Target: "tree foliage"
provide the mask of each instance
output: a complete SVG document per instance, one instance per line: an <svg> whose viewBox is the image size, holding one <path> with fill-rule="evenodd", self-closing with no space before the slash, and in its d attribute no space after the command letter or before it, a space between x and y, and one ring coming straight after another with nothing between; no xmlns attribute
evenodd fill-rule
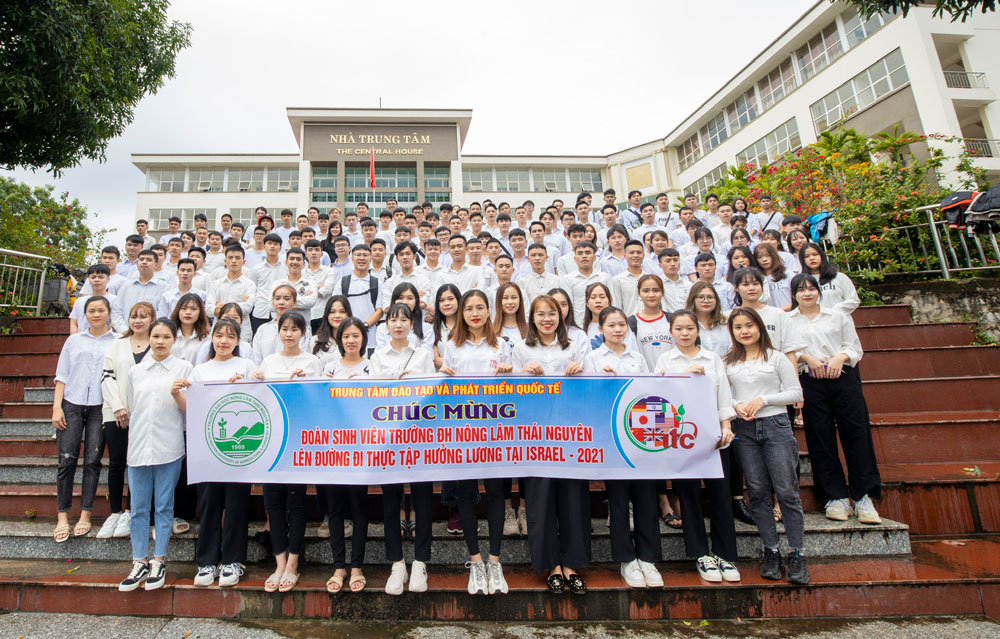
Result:
<svg viewBox="0 0 1000 639"><path fill-rule="evenodd" d="M996 8L996 0L935 0L934 17L950 16L952 21L965 21L976 13L977 9L984 13L993 12ZM916 0L847 0L847 2L855 7L866 19L879 12L899 12L905 17L910 9L915 6L928 4L927 2Z"/></svg>
<svg viewBox="0 0 1000 639"><path fill-rule="evenodd" d="M167 77L173 77L177 53L189 45L190 25L167 19L167 0L5 0L0 3L0 167L49 168L55 175L85 159L104 161L109 140L121 134L133 118L133 111L143 97L155 93Z"/></svg>

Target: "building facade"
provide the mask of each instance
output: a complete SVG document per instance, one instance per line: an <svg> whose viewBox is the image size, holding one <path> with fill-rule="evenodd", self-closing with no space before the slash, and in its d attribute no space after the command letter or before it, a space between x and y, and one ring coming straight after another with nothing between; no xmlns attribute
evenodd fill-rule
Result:
<svg viewBox="0 0 1000 639"><path fill-rule="evenodd" d="M598 194L611 187L621 203L632 189L651 199L661 191L674 196L691 191L703 197L731 166L768 163L840 126L869 134L895 130L962 138L962 142L929 141L955 156L962 144L974 151L994 182L1000 179L1000 104L993 86L1000 82L1000 15L978 15L961 24L931 17L932 6L913 8L906 17L881 13L865 21L850 5L820 0L666 136L603 156L520 156L466 155L461 152L472 118L471 110L287 108L287 117L300 152L293 154L132 154L133 164L146 175L145 189L138 193L136 217L148 219L154 234L166 229L168 217L178 216L189 229L195 214L206 213L211 228L228 211L236 221L250 222L255 206L305 213L308 208L352 210L363 201L379 212L391 198L407 208L423 202L465 204L486 199L517 205L529 199L543 206L558 198L571 205L580 191ZM370 186L369 169L372 150L375 154L375 190ZM924 144L910 150L919 157L928 153Z"/></svg>

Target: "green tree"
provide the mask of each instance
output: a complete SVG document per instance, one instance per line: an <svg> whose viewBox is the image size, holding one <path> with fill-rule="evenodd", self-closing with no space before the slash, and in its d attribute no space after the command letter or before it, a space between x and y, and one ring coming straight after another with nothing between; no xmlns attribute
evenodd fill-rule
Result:
<svg viewBox="0 0 1000 639"><path fill-rule="evenodd" d="M996 10L996 0L936 0L933 14L935 17L950 16L952 21L964 21L973 16L979 8L983 14ZM929 3L918 0L846 0L849 4L854 5L858 12L867 18L878 12L901 12L905 17L911 7Z"/></svg>
<svg viewBox="0 0 1000 639"><path fill-rule="evenodd" d="M865 162L870 160L870 150L867 138L853 129L839 129L835 131L823 131L813 147L821 154L828 157L838 153L848 162Z"/></svg>
<svg viewBox="0 0 1000 639"><path fill-rule="evenodd" d="M190 25L167 19L167 0L91 0L87 2L66 0L5 0L0 3L0 167L47 168L57 176L64 169L77 165L82 158L104 161L108 141L122 133L133 117L133 110L144 96L155 93L167 77L173 77L177 53L189 45Z"/></svg>

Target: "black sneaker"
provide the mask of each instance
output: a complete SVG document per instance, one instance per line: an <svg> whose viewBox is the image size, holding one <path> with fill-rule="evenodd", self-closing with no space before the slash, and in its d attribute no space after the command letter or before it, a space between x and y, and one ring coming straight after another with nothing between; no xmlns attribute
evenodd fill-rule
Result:
<svg viewBox="0 0 1000 639"><path fill-rule="evenodd" d="M808 568L804 555L801 551L793 551L788 555L787 562L788 568L787 581L790 583L804 585L809 584L810 581Z"/></svg>
<svg viewBox="0 0 1000 639"><path fill-rule="evenodd" d="M760 573L762 578L770 580L780 580L783 575L783 570L782 559L779 551L764 548L763 555L763 561Z"/></svg>
<svg viewBox="0 0 1000 639"><path fill-rule="evenodd" d="M144 586L145 590L154 590L163 586L165 582L165 563L154 559L150 563L148 576Z"/></svg>
<svg viewBox="0 0 1000 639"><path fill-rule="evenodd" d="M732 510L734 518L735 519L748 525L756 527L756 523L754 519L751 511L747 504L745 499L734 499L732 502Z"/></svg>
<svg viewBox="0 0 1000 639"><path fill-rule="evenodd" d="M133 561L132 569L128 576L119 584L119 591L126 592L132 591L138 588L140 584L146 580L150 573L149 567L146 563L139 561Z"/></svg>

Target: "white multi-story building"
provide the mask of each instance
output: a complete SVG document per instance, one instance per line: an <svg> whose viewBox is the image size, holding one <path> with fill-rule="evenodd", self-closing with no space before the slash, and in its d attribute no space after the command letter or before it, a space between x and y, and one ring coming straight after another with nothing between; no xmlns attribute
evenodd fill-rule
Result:
<svg viewBox="0 0 1000 639"><path fill-rule="evenodd" d="M571 206L580 191L593 192L595 208L604 189L615 188L618 203L633 189L649 200L661 191L673 196L690 191L703 196L731 165L770 163L786 152L815 141L822 132L842 126L867 134L897 130L964 138L964 142L928 141L955 156L963 143L974 151L994 182L1000 177L1000 107L994 86L1000 83L1000 15L976 15L964 23L932 17L932 6L913 8L906 17L882 13L864 21L850 5L820 0L665 137L604 156L520 156L462 155L462 148L472 117L471 110L289 108L286 114L299 147L298 154L133 154L133 164L146 174L146 189L138 194L137 217L151 220L151 230L162 231L171 215L181 217L187 229L196 213L206 213L211 228L222 213L230 212L236 220L249 222L256 206L305 212L307 208L354 210L358 202L368 202L378 212L390 198L407 208L423 202L465 204L486 199L517 205L532 199L540 208L558 198ZM374 149L376 188L371 190L368 165ZM919 157L928 153L923 142L909 149Z"/></svg>

